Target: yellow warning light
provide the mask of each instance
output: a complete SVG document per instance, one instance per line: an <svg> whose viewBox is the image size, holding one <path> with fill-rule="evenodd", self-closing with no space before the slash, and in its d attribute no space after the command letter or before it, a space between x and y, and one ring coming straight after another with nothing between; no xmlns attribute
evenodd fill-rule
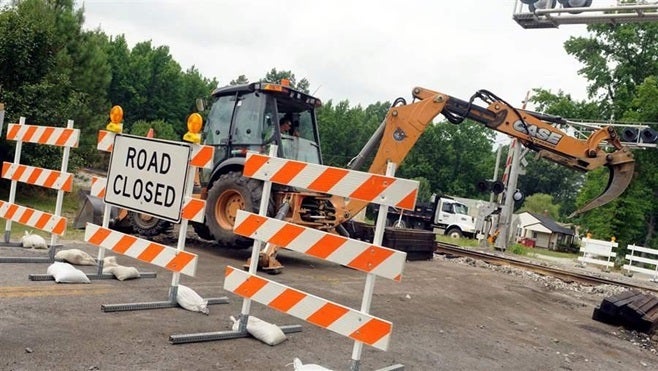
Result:
<svg viewBox="0 0 658 371"><path fill-rule="evenodd" d="M106 130L115 133L121 133L123 125L122 123L123 119L123 111L121 106L116 105L111 108L110 113L110 123L106 126Z"/></svg>
<svg viewBox="0 0 658 371"><path fill-rule="evenodd" d="M201 134L200 134L203 124L203 120L201 115L197 113L193 113L188 117L187 124L188 132L183 136L183 140L189 142L197 144L201 143Z"/></svg>
<svg viewBox="0 0 658 371"><path fill-rule="evenodd" d="M122 123L123 119L123 111L121 106L117 105L116 105L111 108L110 113L110 121L111 123L115 123L117 124Z"/></svg>
<svg viewBox="0 0 658 371"><path fill-rule="evenodd" d="M203 122L202 116L200 114L196 113L192 113L188 118L187 122L187 126L188 130L189 131L193 133L200 133L202 128Z"/></svg>

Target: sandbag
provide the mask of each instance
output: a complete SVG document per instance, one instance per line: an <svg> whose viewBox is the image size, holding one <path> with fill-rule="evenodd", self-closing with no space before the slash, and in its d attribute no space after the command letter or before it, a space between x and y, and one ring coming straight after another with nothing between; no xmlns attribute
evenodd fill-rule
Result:
<svg viewBox="0 0 658 371"><path fill-rule="evenodd" d="M71 264L62 262L55 262L47 268L47 274L52 275L56 282L61 283L90 283L89 279L84 272L81 271L72 266Z"/></svg>
<svg viewBox="0 0 658 371"><path fill-rule="evenodd" d="M65 261L72 264L79 265L96 265L95 259L85 252L79 249L68 249L59 251L55 255L55 260L60 261Z"/></svg>
<svg viewBox="0 0 658 371"><path fill-rule="evenodd" d="M24 235L21 239L21 243L23 247L30 248L41 249L45 249L48 247L46 242L44 238L39 235L35 234L25 231Z"/></svg>
<svg viewBox="0 0 658 371"><path fill-rule="evenodd" d="M118 280L123 281L128 279L132 279L139 278L140 274L137 268L117 265L110 268L112 273ZM105 268L103 271L105 272Z"/></svg>
<svg viewBox="0 0 658 371"><path fill-rule="evenodd" d="M269 345L274 346L286 340L286 336L281 329L277 326L250 315L247 322L247 332L257 339ZM233 322L232 331L238 331L239 327L239 320L236 320L232 315L231 317L230 317Z"/></svg>
<svg viewBox="0 0 658 371"><path fill-rule="evenodd" d="M295 358L293 362L294 370L297 371L322 371L326 370L330 371L330 369L324 367L316 364L303 364L301 360L299 358Z"/></svg>
<svg viewBox="0 0 658 371"><path fill-rule="evenodd" d="M106 267L117 266L118 264L116 260L116 256L108 256L103 259L103 266Z"/></svg>
<svg viewBox="0 0 658 371"><path fill-rule="evenodd" d="M209 314L209 310L207 306L208 302L209 301L205 300L193 290L186 286L182 285L178 285L176 299L178 304L185 309L192 311L199 312L206 314Z"/></svg>

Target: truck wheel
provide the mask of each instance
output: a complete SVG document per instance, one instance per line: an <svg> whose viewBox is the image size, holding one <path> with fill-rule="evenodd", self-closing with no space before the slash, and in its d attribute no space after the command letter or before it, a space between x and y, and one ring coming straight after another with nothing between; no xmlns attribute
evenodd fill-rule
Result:
<svg viewBox="0 0 658 371"><path fill-rule="evenodd" d="M405 220L395 220L393 224L394 229L395 228L406 229L407 227Z"/></svg>
<svg viewBox="0 0 658 371"><path fill-rule="evenodd" d="M154 216L148 214L133 212L129 212L128 216L129 222L134 232L140 235L148 237L153 237L169 231L172 225L172 223L168 221L160 219Z"/></svg>
<svg viewBox="0 0 658 371"><path fill-rule="evenodd" d="M237 235L233 233L233 228L238 210L244 210L257 213L262 195L262 182L258 180L249 178L243 177L240 172L230 172L221 175L208 191L205 214L206 225L210 233L216 242L224 247L232 249L242 249L251 246L253 240Z"/></svg>
<svg viewBox="0 0 658 371"><path fill-rule="evenodd" d="M447 231L446 235L450 237L455 239L464 237L460 229L458 228L452 228Z"/></svg>
<svg viewBox="0 0 658 371"><path fill-rule="evenodd" d="M386 221L386 225L387 227L400 228L407 228L406 226L406 222L403 220L399 220L399 217L388 217Z"/></svg>

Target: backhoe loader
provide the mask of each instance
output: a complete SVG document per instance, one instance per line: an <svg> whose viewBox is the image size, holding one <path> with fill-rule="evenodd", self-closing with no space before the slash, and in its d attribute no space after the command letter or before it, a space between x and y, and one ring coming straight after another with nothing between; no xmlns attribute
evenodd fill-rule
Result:
<svg viewBox="0 0 658 371"><path fill-rule="evenodd" d="M262 181L241 176L247 151L266 153L270 144L277 143L279 157L313 163L321 163L320 142L315 111L321 104L320 100L282 83L257 82L248 84L224 87L215 90L203 130L203 143L215 147L214 168L201 171L195 196L207 200L204 223L191 222L200 238L216 241L223 248L246 248L252 245L252 240L233 234L233 226L238 208L257 213L262 193ZM537 152L543 157L572 169L590 171L605 166L610 169L610 177L606 191L576 212L581 213L602 205L618 197L628 186L633 176L634 160L629 150L622 146L613 127L604 127L595 132L586 140L575 139L556 127L565 122L561 118L516 108L486 90L479 90L467 101L417 86L412 92L413 102L408 103L402 98L396 99L379 127L358 155L346 167L360 171L374 152L374 158L366 171L383 175L388 162L401 163L429 124L441 113L449 122L457 124L467 119L483 124L489 128L516 138L525 146ZM274 184L267 215L300 225L345 235L350 235L343 224L351 219L366 206L366 202L303 190ZM277 246L267 246L260 255L259 268L277 271L282 267L276 260ZM292 133L281 131L278 122L285 117L292 118ZM488 105L484 107L475 104L477 98Z"/></svg>

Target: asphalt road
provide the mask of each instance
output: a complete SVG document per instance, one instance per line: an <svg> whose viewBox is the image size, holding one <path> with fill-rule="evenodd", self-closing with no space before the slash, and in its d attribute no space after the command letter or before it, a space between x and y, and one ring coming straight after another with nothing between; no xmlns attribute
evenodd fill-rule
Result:
<svg viewBox="0 0 658 371"><path fill-rule="evenodd" d="M118 263L157 273L157 278L142 278L129 281L95 280L90 284L57 284L53 281L29 281L28 274L45 274L48 263L0 263L0 370L293 370L292 362L295 357L333 369L348 369L354 343L350 339L255 303L250 314L277 325L302 325L302 332L289 334L286 341L276 346L266 345L253 338L246 338L177 345L170 344L168 336L229 330L231 323L229 317L240 314L242 299L222 289L226 265L241 267L250 251L218 251L209 244L188 240L186 250L200 255L196 277L182 276L181 283L192 288L204 298L228 297L229 304L211 305L209 316L177 308L104 313L101 309L102 304L137 303L167 300L172 273L124 256L118 256ZM603 295L552 289L522 277L439 259L407 262L401 283L377 278L370 313L393 323L393 333L389 350L385 352L364 345L361 370L371 370L402 363L408 370L643 370L658 369L658 355L618 336L620 329L590 319L593 308L601 302ZM353 308L360 308L366 276L357 271L289 251L284 251L278 256L285 268L282 274L268 278ZM0 246L1 257L44 253ZM63 248L81 248L96 257L98 248L78 242L66 241ZM87 273L95 273L95 267L78 267Z"/></svg>

